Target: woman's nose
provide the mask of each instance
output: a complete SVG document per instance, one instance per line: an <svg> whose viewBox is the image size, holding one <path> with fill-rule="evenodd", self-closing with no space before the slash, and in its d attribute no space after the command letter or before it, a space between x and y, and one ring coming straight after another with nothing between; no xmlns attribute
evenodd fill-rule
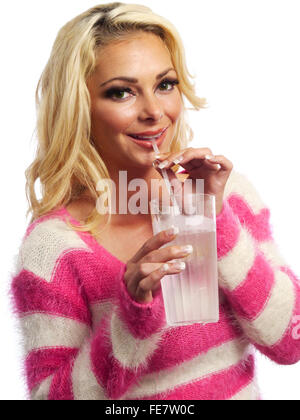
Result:
<svg viewBox="0 0 300 420"><path fill-rule="evenodd" d="M141 105L140 118L141 120L145 120L149 119L153 120L158 121L163 117L163 110L161 105L159 101L155 95L151 96L145 97Z"/></svg>

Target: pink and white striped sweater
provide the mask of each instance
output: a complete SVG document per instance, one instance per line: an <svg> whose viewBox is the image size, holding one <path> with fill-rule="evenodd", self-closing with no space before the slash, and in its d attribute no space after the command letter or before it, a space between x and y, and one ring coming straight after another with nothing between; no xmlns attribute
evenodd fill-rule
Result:
<svg viewBox="0 0 300 420"><path fill-rule="evenodd" d="M223 209L217 218L217 236L220 297L220 321L216 324L170 327L166 325L161 293L149 304L137 304L128 294L123 281L126 265L97 243L89 233L77 233L67 226L65 219L70 216L64 207L37 220L28 227L21 244L15 269L12 276L11 291L14 310L18 316L22 333L25 377L28 387L28 399L83 400L192 399L196 400L261 399L256 382L255 365L255 348L279 364L293 364L300 360L300 340L295 333L295 320L300 316L300 282L284 262L272 237L270 222L270 213L252 185L243 175L233 171L227 183Z"/></svg>

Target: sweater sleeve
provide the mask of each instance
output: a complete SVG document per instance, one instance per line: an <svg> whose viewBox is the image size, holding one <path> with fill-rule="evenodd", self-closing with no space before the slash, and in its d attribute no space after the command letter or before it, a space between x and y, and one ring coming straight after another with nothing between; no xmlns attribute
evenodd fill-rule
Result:
<svg viewBox="0 0 300 420"><path fill-rule="evenodd" d="M164 312L161 294L158 294L150 304L142 305L132 300L125 287L123 269L120 274L119 285L119 292L112 301L106 301L107 308L93 323L93 318L82 283L82 276L88 272L78 265L78 251L90 270L92 263L92 254L86 251L73 249L62 256L55 263L55 268L50 277L42 278L29 269L30 261L12 278L11 293L14 310L19 319L24 355L24 370L30 399L57 400L105 400L121 398L131 385L137 381L147 367L147 361L155 350L160 336L160 329L164 321ZM32 264L32 268L36 267L36 259ZM101 278L96 279L101 283Z"/></svg>
<svg viewBox="0 0 300 420"><path fill-rule="evenodd" d="M294 364L300 360L300 338L299 331L300 299L300 284L299 280L283 259L274 240L270 223L270 211L264 204L251 183L242 175L238 177L235 174L235 179L224 201L223 209L217 218L217 236L218 258L219 284L226 296L241 327L248 338L257 349L274 361L280 364Z"/></svg>

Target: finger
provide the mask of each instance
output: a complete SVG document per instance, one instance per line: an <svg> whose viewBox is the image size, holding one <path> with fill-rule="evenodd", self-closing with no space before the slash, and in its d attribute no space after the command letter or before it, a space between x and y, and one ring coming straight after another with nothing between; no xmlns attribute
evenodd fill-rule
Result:
<svg viewBox="0 0 300 420"><path fill-rule="evenodd" d="M221 168L220 164L212 162L208 160L205 160L204 163L205 168L213 172L218 172ZM193 170L189 172L191 172L191 175L193 175ZM198 168L195 168L194 171L197 171Z"/></svg>
<svg viewBox="0 0 300 420"><path fill-rule="evenodd" d="M182 160L180 165L185 169L190 172L194 169L198 169L206 164L209 157L213 156L213 155L210 149L191 149L193 150L189 150L184 156L184 159Z"/></svg>
<svg viewBox="0 0 300 420"><path fill-rule="evenodd" d="M207 156L211 156L213 155L210 149L206 148L199 148L197 149L193 148L189 148L184 150L181 154L177 153L176 155L172 155L172 154L167 157L163 156L164 160L162 161L160 169L163 165L165 169L174 166L174 160L181 158L180 161L180 166L189 171L195 168L199 168L204 162Z"/></svg>
<svg viewBox="0 0 300 420"><path fill-rule="evenodd" d="M170 168L180 165L180 164L183 159L183 152L181 151L182 152L178 152L175 154L170 154L172 155L166 154L160 155L158 159L156 160L157 164L155 167L156 169L158 165L159 167L159 169Z"/></svg>
<svg viewBox="0 0 300 420"><path fill-rule="evenodd" d="M188 152L193 154L196 151L202 151L202 153L203 157L205 154L209 155L213 155L211 149L207 148L200 148L196 149L191 147L182 150L178 152L170 153L162 153L158 155L156 155L156 159L161 162L167 161L171 164L181 164L182 159L186 157Z"/></svg>
<svg viewBox="0 0 300 420"><path fill-rule="evenodd" d="M182 182L181 180L177 178L177 176L171 168L167 168L165 169L168 177L168 180L170 183L174 194L176 195L181 193L182 186ZM158 171L162 178L163 178L163 170L156 167L155 169Z"/></svg>
<svg viewBox="0 0 300 420"><path fill-rule="evenodd" d="M145 297L146 293L148 293L150 289L143 289L143 287L139 288L141 289L137 296L137 292L140 281L146 278L154 272L160 269L163 265L161 262L159 263L151 263L134 264L133 269L131 268L127 274L127 278L126 282L129 293L135 298L140 298ZM142 291L143 290L144 295L143 297L141 291Z"/></svg>
<svg viewBox="0 0 300 420"><path fill-rule="evenodd" d="M179 258L184 258L192 254L193 252L193 247L189 244L184 244L182 245L174 245L166 247L161 248L157 250L153 251L147 255L142 259L143 263L168 262L175 261Z"/></svg>
<svg viewBox="0 0 300 420"><path fill-rule="evenodd" d="M172 169L165 169L168 179L170 183L170 187L176 202L177 205L181 210L183 207L184 194L187 192L187 193L191 192L191 185L189 189L188 184L185 183L186 178L185 174L182 179L179 174L175 174L172 167ZM164 171L157 168L156 168L159 173L160 173L161 177L163 177L163 173L161 172ZM173 201L169 204L173 205ZM168 198L169 196L169 191L168 193Z"/></svg>
<svg viewBox="0 0 300 420"><path fill-rule="evenodd" d="M163 245L171 241L175 238L178 233L179 229L174 227L176 226L173 226L168 229L160 232L148 239L131 259L130 261L134 263L138 262L139 261L148 254L153 251L159 248Z"/></svg>
<svg viewBox="0 0 300 420"><path fill-rule="evenodd" d="M150 291L156 291L159 289L161 280L165 275L176 274L184 270L186 264L180 265L180 261L175 263L164 264L160 266L160 267L153 271L146 277L141 280L138 285L137 290L137 296L142 297Z"/></svg>
<svg viewBox="0 0 300 420"><path fill-rule="evenodd" d="M220 169L224 171L230 171L233 169L233 165L232 162L222 155L218 155L214 156L210 159L207 161L212 164L216 164L220 165Z"/></svg>
<svg viewBox="0 0 300 420"><path fill-rule="evenodd" d="M180 155L173 157L172 160L170 159L167 154L165 157L161 157L160 159L156 159L153 163L154 168L158 170L159 171L166 168L173 169L174 173L178 170L180 165L180 161L183 159L181 153Z"/></svg>

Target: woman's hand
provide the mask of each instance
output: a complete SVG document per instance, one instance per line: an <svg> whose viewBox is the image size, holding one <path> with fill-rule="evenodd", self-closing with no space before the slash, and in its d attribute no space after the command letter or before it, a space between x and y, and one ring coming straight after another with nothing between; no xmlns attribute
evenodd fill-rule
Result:
<svg viewBox="0 0 300 420"><path fill-rule="evenodd" d="M168 261L186 257L191 254L192 250L184 249L184 246L172 246L161 248L164 244L174 240L177 232L171 229L164 231L157 234L146 241L133 258L129 260L126 266L126 271L124 275L124 279L129 293L133 299L140 303L150 303L158 290L160 289L160 281L164 275L177 274L182 271L185 267L178 266L179 263L173 262L167 263Z"/></svg>
<svg viewBox="0 0 300 420"><path fill-rule="evenodd" d="M228 179L233 168L233 164L225 157L221 155L213 156L212 151L208 148L188 148L176 153L166 153L156 156L155 167L161 174L161 169L157 167L157 163L167 162L165 167L169 176L170 181L176 182L177 177L171 169L176 164L178 164L184 168L189 174L189 179L195 180L200 179L204 179L204 193L214 195L216 199L216 216L221 212L223 205L224 190ZM193 184L194 190L196 182ZM183 159L179 162L179 158Z"/></svg>

